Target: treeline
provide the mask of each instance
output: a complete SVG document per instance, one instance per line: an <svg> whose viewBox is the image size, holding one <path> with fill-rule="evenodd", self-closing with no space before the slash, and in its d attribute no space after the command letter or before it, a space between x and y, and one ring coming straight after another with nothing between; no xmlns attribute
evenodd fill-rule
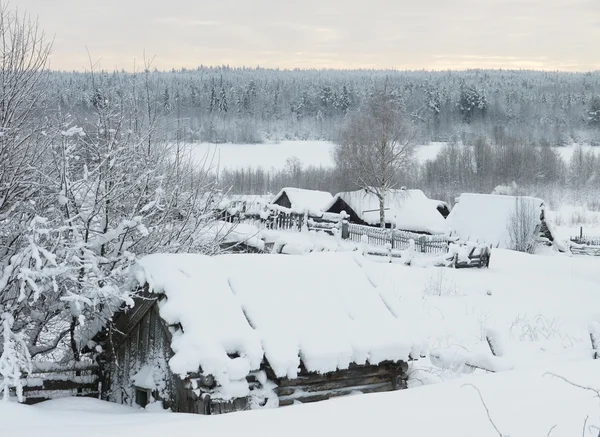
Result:
<svg viewBox="0 0 600 437"><path fill-rule="evenodd" d="M75 116L88 114L102 100L122 100L125 89L134 96L138 105L149 98L160 112L160 130L168 140L248 143L284 139L335 139L341 123L349 112L359 107L373 88L385 82L390 94L403 106L417 128L419 142L447 141L455 136L482 135L496 143L500 142L507 131L522 144L561 146L572 142L585 143L600 142L600 73L572 73L494 70L474 70L457 72L399 71L278 70L256 68L200 67L193 70L182 69L164 72L148 69L138 73L100 72L94 82L88 74L75 72L52 72L49 79L47 99L52 108L69 108ZM139 84L139 77L148 75L155 88L149 97Z"/></svg>
<svg viewBox="0 0 600 437"><path fill-rule="evenodd" d="M464 192L489 193L496 191L505 194L537 195L543 198L554 208L565 202L589 207L594 210L600 210L600 155L593 150L576 146L569 160L562 159L559 148L547 146L532 147L515 141L507 141L497 144L479 136L475 141L466 143L452 142L443 147L435 159L421 164L415 161L408 172L400 177L402 184L410 188L420 188L430 197L454 203L456 196ZM219 182L222 187L238 194L256 194L275 193L283 187L289 186L333 192L360 189L352 183L352 178L339 169L332 167L304 167L293 157L282 170L270 171L260 168L244 168L223 171L220 175Z"/></svg>

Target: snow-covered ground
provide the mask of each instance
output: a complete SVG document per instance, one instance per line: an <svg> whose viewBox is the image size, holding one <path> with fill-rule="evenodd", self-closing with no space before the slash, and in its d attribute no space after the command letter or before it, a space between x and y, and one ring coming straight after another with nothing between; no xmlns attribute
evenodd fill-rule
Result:
<svg viewBox="0 0 600 437"><path fill-rule="evenodd" d="M593 237L600 236L600 211L591 211L587 208L583 206L562 205L557 211L548 211L548 217L554 224L559 238L563 239L567 239L571 237L578 236L582 230L584 236Z"/></svg>
<svg viewBox="0 0 600 437"><path fill-rule="evenodd" d="M150 437L168 436L189 437L201 435L205 437L244 436L276 437L309 436L337 437L400 435L427 437L497 437L500 431L505 436L548 436L556 437L595 436L599 432L592 427L599 425L600 405L593 392L577 388L541 370L529 370L493 375L470 377L457 381L398 392L340 398L323 402L289 407L273 410L252 411L216 416L204 416L147 412L91 399L62 399L31 407L13 404L0 405L0 422L3 435L14 437L69 437L94 436L128 437L135 435ZM589 362L550 367L549 371L580 384L600 388L600 361ZM487 416L477 390L479 390L498 432Z"/></svg>
<svg viewBox="0 0 600 437"><path fill-rule="evenodd" d="M411 365L410 388L401 392L356 396L311 404L209 417L140 411L87 399L65 399L30 407L10 403L0 405L0 435L57 437L108 435L125 437L137 432L149 436L235 435L254 436L347 436L378 435L391 432L416 436L498 436L474 387L479 389L494 422L505 436L546 436L553 426L552 436L598 435L598 431L583 432L586 418L588 427L600 424L600 402L595 392L571 386L550 372L582 385L600 389L600 361L593 360L588 328L600 319L600 259L595 257L568 256L550 252L545 255L528 255L505 250L493 250L490 269L464 269L407 267L399 264L375 263L355 254L343 253L338 256L354 256L373 285L386 288L387 299L395 299L401 309L397 315L411 326L414 334L427 340L429 353ZM490 337L501 356L493 357L485 337ZM486 366L497 373L473 369L472 365Z"/></svg>
<svg viewBox="0 0 600 437"><path fill-rule="evenodd" d="M269 142L258 144L219 144L205 143L191 144L191 151L197 162L204 163L208 158L215 166L218 162L219 168L235 168L258 167L284 169L287 159L297 157L304 166L317 166L330 167L334 165L331 153L332 143L327 141L283 141L276 143Z"/></svg>
<svg viewBox="0 0 600 437"><path fill-rule="evenodd" d="M333 166L333 160L331 152L334 145L328 141L282 141L277 143L269 142L258 144L220 144L204 143L190 144L191 150L194 157L198 162L205 162L208 158L215 166L218 162L220 168L262 167L280 169L284 168L287 159L297 157L304 166L318 166L329 167ZM433 142L426 145L419 145L416 149L416 161L422 163L434 159L447 143L441 142ZM556 148L565 161L570 160L578 145ZM587 145L581 145L584 151L593 151L600 156L600 147L594 147Z"/></svg>

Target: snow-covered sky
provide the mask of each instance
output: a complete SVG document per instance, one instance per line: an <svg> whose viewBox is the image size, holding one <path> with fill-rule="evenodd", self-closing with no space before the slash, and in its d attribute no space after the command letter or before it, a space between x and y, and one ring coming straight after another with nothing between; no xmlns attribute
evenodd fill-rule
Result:
<svg viewBox="0 0 600 437"><path fill-rule="evenodd" d="M170 0L105 0L98 2L75 0L13 0L12 4L39 17L41 24L55 40L52 68L85 70L89 65L86 45L93 59L101 59L101 66L106 69L121 68L131 70L135 58L139 66L145 50L147 57L157 56L153 65L160 69L222 64L290 68L298 67L431 69L496 68L528 68L579 71L600 69L597 44L600 39L600 0L316 0Z"/></svg>

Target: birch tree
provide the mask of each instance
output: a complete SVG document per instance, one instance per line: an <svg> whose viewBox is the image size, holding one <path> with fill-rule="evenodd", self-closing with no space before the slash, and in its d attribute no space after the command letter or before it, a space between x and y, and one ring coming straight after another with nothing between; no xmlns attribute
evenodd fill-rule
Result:
<svg viewBox="0 0 600 437"><path fill-rule="evenodd" d="M407 170L412 161L414 153L414 130L402 107L387 91L385 87L376 91L358 111L351 115L341 133L340 138L334 150L334 160L338 168L343 171L353 184L376 196L379 201L380 226L385 228L385 219L386 197L390 190L398 186L402 173Z"/></svg>

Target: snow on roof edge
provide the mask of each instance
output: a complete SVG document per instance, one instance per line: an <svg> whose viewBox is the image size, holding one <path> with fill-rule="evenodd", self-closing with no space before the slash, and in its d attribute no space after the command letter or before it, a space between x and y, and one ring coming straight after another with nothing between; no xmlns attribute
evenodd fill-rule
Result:
<svg viewBox="0 0 600 437"><path fill-rule="evenodd" d="M413 346L403 333L402 324L381 301L380 291L369 282L363 268L346 255L339 254L294 256L268 255L222 255L211 257L195 254L154 254L141 258L131 272L139 284L148 283L150 291L168 295L159 308L161 318L168 324L182 323L183 330L175 333L171 346L175 354L168 363L173 373L183 376L200 368L206 374L212 374L223 389L221 396L225 398L241 397L247 394L248 386L245 378L250 372L259 369L264 356L279 377L296 377L301 356L307 370L324 373L346 368L351 363L359 364L406 360ZM274 299L282 295L280 283L263 280L272 271L283 271L291 283L284 292L285 299ZM348 278L343 284L331 278L331 271L336 268L343 268ZM207 336L206 325L223 327ZM311 318L302 316L310 310ZM201 310L209 305L211 312ZM311 275L303 274L308 269L312 271ZM289 307L298 309L290 314ZM325 331L330 333L325 337L321 334ZM381 334L382 330L394 335ZM229 354L238 354L232 359Z"/></svg>

